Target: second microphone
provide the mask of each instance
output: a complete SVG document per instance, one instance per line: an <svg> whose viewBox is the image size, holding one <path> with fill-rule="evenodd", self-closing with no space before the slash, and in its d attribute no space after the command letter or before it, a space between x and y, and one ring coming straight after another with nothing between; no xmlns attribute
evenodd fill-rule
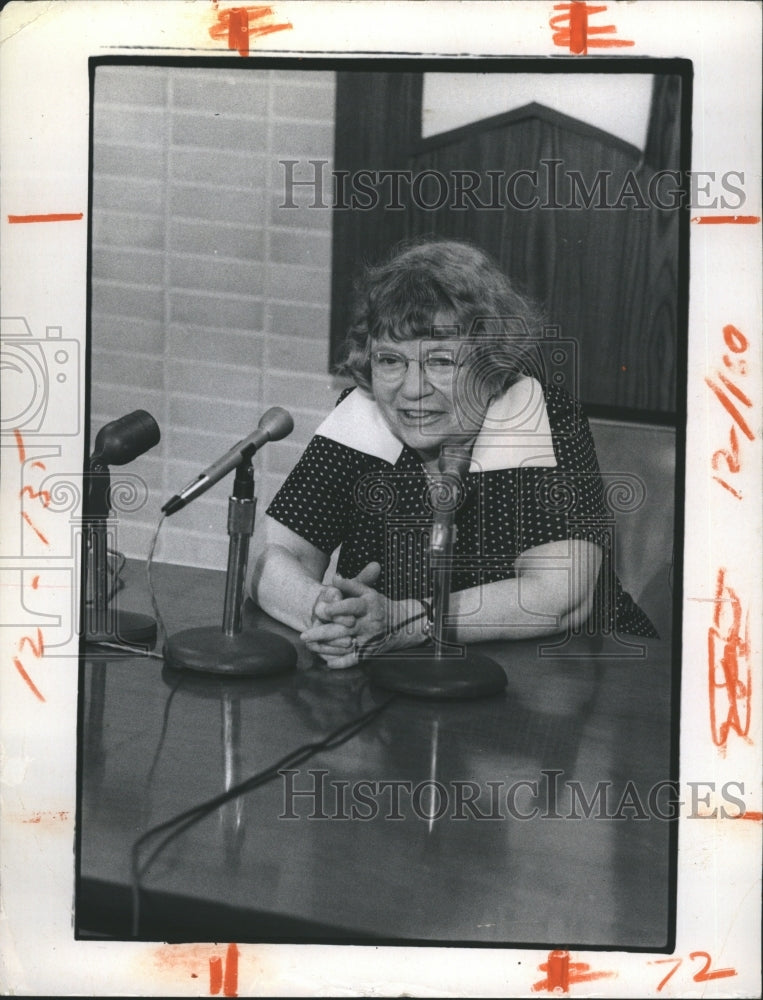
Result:
<svg viewBox="0 0 763 1000"><path fill-rule="evenodd" d="M161 509L167 515L171 515L208 490L227 474L269 441L279 440L290 434L294 427L292 415L282 407L273 407L266 412L259 421L258 426L247 438L241 440L223 456L212 464L182 490L167 501Z"/></svg>

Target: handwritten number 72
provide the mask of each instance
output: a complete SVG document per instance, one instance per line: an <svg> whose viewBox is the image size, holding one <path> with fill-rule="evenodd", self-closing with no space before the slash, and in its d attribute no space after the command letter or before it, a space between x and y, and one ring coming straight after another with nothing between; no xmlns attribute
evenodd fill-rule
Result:
<svg viewBox="0 0 763 1000"><path fill-rule="evenodd" d="M695 972L692 978L696 982L703 982L737 975L736 969L729 968L710 970L712 959L708 952L696 951L689 954L689 961L705 959L702 968ZM676 972L683 962L682 957L657 960L650 964L674 963L673 967L661 981L656 988L658 993Z"/></svg>

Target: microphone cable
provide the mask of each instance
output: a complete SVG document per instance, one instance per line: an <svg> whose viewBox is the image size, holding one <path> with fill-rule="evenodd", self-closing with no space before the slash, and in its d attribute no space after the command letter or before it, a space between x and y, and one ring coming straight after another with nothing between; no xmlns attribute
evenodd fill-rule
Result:
<svg viewBox="0 0 763 1000"><path fill-rule="evenodd" d="M151 542L146 564L146 576L150 600L154 616L157 622L157 647L161 649L161 636L167 637L166 627L159 607L152 576L152 563L161 528L167 515L163 513L159 520ZM140 656L153 659L164 660L163 653L143 649L139 647L131 647L105 640L93 645L100 647L117 650L123 653L125 657ZM118 565L117 573L121 574L127 559L120 553L115 554L122 558Z"/></svg>
<svg viewBox="0 0 763 1000"><path fill-rule="evenodd" d="M167 638L167 630L162 616L159 607L152 576L152 567L154 555L160 532L167 515L162 513L153 536L149 550L146 565L146 577L152 608L158 627L156 644L158 648L162 648L162 637ZM164 659L163 655L159 657Z"/></svg>
<svg viewBox="0 0 763 1000"><path fill-rule="evenodd" d="M380 715L398 696L393 693L380 704L336 728L321 740L304 744L284 756L278 761L227 790L190 808L179 814L151 828L134 841L131 851L132 938L137 939L139 934L141 878L151 864L169 844L184 832L228 802L275 779L283 769L303 762L323 750L331 750L343 745ZM144 846L162 833L166 834L143 863L140 862L140 852Z"/></svg>

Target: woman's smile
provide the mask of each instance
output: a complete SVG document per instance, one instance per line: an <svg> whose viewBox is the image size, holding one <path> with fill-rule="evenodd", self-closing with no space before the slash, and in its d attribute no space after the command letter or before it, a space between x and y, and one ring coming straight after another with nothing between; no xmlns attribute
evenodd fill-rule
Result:
<svg viewBox="0 0 763 1000"><path fill-rule="evenodd" d="M402 420L411 424L421 424L423 423L430 424L438 420L445 415L442 411L427 409L399 409L398 412Z"/></svg>

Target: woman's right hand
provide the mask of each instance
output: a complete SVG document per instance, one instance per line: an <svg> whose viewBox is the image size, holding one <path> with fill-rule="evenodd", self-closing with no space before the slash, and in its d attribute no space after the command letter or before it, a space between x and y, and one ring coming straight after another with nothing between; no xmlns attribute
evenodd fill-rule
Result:
<svg viewBox="0 0 763 1000"><path fill-rule="evenodd" d="M323 586L320 591L311 611L311 627L307 634L313 631L314 626L325 626L317 630L321 633L319 637L304 639L306 647L329 662L335 657L345 657L352 652L353 638L351 631L355 626L355 616L343 615L335 618L331 616L331 605L344 598L342 592L334 586Z"/></svg>

